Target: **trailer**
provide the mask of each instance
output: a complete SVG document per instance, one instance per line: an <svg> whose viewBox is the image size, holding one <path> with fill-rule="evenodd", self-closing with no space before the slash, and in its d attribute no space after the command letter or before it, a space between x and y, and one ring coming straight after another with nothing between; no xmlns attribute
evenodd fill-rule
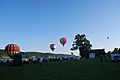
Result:
<svg viewBox="0 0 120 80"><path fill-rule="evenodd" d="M114 61L120 61L120 54L111 54L111 60Z"/></svg>

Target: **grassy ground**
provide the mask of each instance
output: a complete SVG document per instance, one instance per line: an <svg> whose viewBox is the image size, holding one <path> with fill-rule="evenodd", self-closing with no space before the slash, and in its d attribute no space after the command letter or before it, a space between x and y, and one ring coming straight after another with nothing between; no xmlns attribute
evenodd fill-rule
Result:
<svg viewBox="0 0 120 80"><path fill-rule="evenodd" d="M120 63L107 62L103 62L86 60L82 60L80 61L67 61L62 63L58 62L54 62L41 65L41 66L38 64L25 64L21 67L14 67L7 65L0 65L0 80L120 80Z"/></svg>

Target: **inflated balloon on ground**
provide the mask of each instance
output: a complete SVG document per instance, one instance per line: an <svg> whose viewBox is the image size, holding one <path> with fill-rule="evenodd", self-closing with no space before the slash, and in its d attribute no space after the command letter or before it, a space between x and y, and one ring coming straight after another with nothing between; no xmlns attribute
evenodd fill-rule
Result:
<svg viewBox="0 0 120 80"><path fill-rule="evenodd" d="M7 55L8 54L11 59L12 57L12 55L17 54L21 53L20 52L20 47L18 45L14 44L9 44L5 47L5 51L7 51Z"/></svg>

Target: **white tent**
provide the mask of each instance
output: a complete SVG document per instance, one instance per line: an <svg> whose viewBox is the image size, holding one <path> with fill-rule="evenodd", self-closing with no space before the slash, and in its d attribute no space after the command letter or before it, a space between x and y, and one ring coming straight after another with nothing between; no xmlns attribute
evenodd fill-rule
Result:
<svg viewBox="0 0 120 80"><path fill-rule="evenodd" d="M94 59L95 57L95 53L89 53L89 57L90 59Z"/></svg>

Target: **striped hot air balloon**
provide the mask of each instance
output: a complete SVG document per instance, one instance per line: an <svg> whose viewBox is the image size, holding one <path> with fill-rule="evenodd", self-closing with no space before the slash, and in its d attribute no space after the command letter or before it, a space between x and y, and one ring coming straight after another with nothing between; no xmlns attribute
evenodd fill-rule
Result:
<svg viewBox="0 0 120 80"><path fill-rule="evenodd" d="M7 51L7 55L8 54L11 59L12 57L12 55L15 54L19 54L20 50L19 46L15 44L9 44L5 47L5 51Z"/></svg>
<svg viewBox="0 0 120 80"><path fill-rule="evenodd" d="M66 38L60 38L60 43L64 46L66 44L67 40Z"/></svg>
<svg viewBox="0 0 120 80"><path fill-rule="evenodd" d="M55 50L56 46L55 44L50 44L50 48L53 52Z"/></svg>

